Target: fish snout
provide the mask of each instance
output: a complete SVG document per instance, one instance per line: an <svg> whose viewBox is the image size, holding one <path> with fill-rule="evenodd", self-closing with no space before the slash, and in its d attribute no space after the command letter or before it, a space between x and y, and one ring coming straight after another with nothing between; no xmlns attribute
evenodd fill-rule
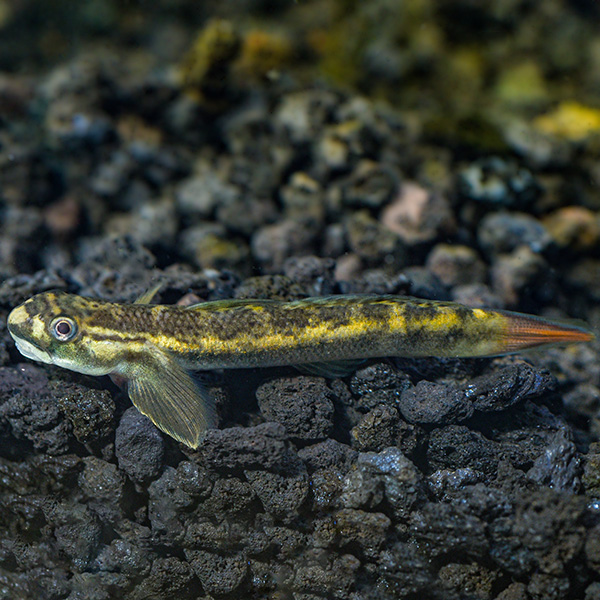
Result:
<svg viewBox="0 0 600 600"><path fill-rule="evenodd" d="M24 305L20 305L11 311L8 316L7 325L9 332L13 338L17 337L21 338L26 335L26 331L30 328L31 318Z"/></svg>
<svg viewBox="0 0 600 600"><path fill-rule="evenodd" d="M9 314L7 321L7 327L11 336L14 340L17 348L24 357L34 360L46 363L52 363L52 358L48 352L44 334L45 330L44 322L39 318L31 315L24 305L20 305L14 309Z"/></svg>
<svg viewBox="0 0 600 600"><path fill-rule="evenodd" d="M9 332L15 341L20 341L25 340L34 344L39 347L45 347L49 340L44 319L38 314L32 314L30 309L25 302L12 310L9 314L7 321L7 327Z"/></svg>

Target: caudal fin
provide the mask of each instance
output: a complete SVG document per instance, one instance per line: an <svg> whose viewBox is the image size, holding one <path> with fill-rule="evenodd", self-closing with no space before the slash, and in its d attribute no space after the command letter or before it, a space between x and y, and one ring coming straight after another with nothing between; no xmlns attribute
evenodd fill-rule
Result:
<svg viewBox="0 0 600 600"><path fill-rule="evenodd" d="M585 328L573 325L556 322L539 317L509 312L503 312L508 319L505 344L506 344L506 352L512 352L522 349L530 348L545 344L552 344L582 342L589 342L595 339L594 334Z"/></svg>

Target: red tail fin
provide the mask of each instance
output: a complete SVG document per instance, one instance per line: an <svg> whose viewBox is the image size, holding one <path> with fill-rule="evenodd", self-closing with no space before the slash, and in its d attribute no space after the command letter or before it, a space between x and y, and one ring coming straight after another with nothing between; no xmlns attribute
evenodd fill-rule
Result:
<svg viewBox="0 0 600 600"><path fill-rule="evenodd" d="M508 319L508 325L506 333L506 340L507 352L533 347L544 344L580 342L591 342L595 337L593 333L581 327L560 323L542 318L518 313L505 312L503 313Z"/></svg>

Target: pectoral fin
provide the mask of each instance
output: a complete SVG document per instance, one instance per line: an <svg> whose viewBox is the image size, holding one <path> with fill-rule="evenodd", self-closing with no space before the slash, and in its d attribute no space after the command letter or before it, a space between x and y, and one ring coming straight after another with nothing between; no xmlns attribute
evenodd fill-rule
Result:
<svg viewBox="0 0 600 600"><path fill-rule="evenodd" d="M128 391L132 402L141 413L149 417L157 427L175 439L192 448L197 448L207 428L215 425L216 419L214 401L204 386L168 355L155 349L149 358L134 367L127 375L129 380Z"/></svg>

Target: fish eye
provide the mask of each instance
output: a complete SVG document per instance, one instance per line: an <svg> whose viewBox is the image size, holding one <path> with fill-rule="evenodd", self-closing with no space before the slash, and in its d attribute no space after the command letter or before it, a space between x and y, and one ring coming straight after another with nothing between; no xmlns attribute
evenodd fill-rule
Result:
<svg viewBox="0 0 600 600"><path fill-rule="evenodd" d="M65 342L73 338L77 332L77 326L74 320L67 317L62 316L54 319L50 325L50 330L53 336L59 341Z"/></svg>

